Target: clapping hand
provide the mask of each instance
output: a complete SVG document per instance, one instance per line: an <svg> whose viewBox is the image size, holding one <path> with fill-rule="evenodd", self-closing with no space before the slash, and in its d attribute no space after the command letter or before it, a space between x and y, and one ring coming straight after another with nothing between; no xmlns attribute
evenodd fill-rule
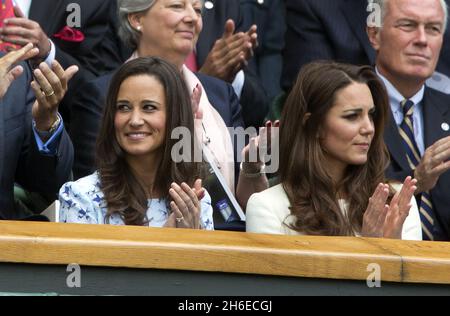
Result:
<svg viewBox="0 0 450 316"><path fill-rule="evenodd" d="M201 120L203 119L203 112L201 108L200 109L200 104L202 93L202 88L199 83L194 89L192 94L191 96L191 100L192 108L194 119Z"/></svg>
<svg viewBox="0 0 450 316"><path fill-rule="evenodd" d="M0 39L5 42L11 43L22 47L30 43L39 49L39 53L35 56L33 56L38 62L44 60L51 50L51 45L48 37L37 22L27 19L21 11L19 7L15 6L14 8L15 18L4 19L4 27L0 28Z"/></svg>
<svg viewBox="0 0 450 316"><path fill-rule="evenodd" d="M41 131L47 131L57 119L58 107L68 89L68 82L78 71L78 66L72 66L65 70L62 67L57 61L53 61L51 69L46 63L41 63L38 69L35 69L33 73L35 78L31 85L36 97L36 101L33 106L32 112L34 121L36 122L36 128Z"/></svg>
<svg viewBox="0 0 450 316"><path fill-rule="evenodd" d="M250 139L249 145L245 146L242 152L243 164L243 170L245 174L254 174L259 172L266 161L265 160L264 153L268 153L276 146L271 146L278 141L280 121L273 122L267 121L264 127L260 129L260 135L256 137Z"/></svg>
<svg viewBox="0 0 450 316"><path fill-rule="evenodd" d="M407 177L400 192L397 192L392 199L389 205L385 204L389 196L389 185L385 184L379 184L373 195L369 200L369 204L363 218L362 236L367 237L390 238L401 239L401 234L404 222L406 219L412 206L411 201L417 188L416 186L417 180Z"/></svg>
<svg viewBox="0 0 450 316"><path fill-rule="evenodd" d="M418 194L432 190L442 174L450 170L450 137L445 137L447 138L440 139L426 150L422 159L416 169L414 175L418 182L417 186L418 188Z"/></svg>
<svg viewBox="0 0 450 316"><path fill-rule="evenodd" d="M242 32L235 33L235 22L231 19L226 22L223 35L220 39L216 41L213 47L207 57L200 71L202 73L221 79L230 83L234 80L236 74L246 66L248 62L253 56L253 50L258 46L257 37L257 28L254 24L246 33Z"/></svg>
<svg viewBox="0 0 450 316"><path fill-rule="evenodd" d="M202 229L200 220L201 208L200 200L204 197L205 193L201 180L197 180L192 188L184 182L180 186L175 183L172 184L169 194L173 201L169 204L172 212L167 221L164 227L198 229Z"/></svg>
<svg viewBox="0 0 450 316"><path fill-rule="evenodd" d="M4 56L0 60L0 100L2 99L8 90L13 81L17 79L23 72L24 70L22 66L13 66L17 63L21 61L27 60L36 56L39 52L38 48L33 48L33 44L29 44L16 51L13 51Z"/></svg>

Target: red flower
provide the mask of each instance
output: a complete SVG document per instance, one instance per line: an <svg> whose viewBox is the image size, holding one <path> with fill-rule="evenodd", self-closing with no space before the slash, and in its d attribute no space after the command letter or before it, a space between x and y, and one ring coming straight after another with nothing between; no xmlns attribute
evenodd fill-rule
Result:
<svg viewBox="0 0 450 316"><path fill-rule="evenodd" d="M65 26L61 31L53 35L53 37L60 39L64 41L72 42L76 42L79 43L84 41L85 37L85 35L80 31L67 26Z"/></svg>

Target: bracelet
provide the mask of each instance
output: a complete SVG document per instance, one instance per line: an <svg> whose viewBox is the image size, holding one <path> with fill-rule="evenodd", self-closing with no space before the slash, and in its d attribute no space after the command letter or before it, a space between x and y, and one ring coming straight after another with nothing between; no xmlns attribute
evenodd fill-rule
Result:
<svg viewBox="0 0 450 316"><path fill-rule="evenodd" d="M246 173L244 170L243 166L243 162L241 162L240 167L241 174L246 178L257 178L265 174L265 164L263 164L259 171L255 173Z"/></svg>
<svg viewBox="0 0 450 316"><path fill-rule="evenodd" d="M53 134L59 127L62 121L62 119L59 113L57 115L57 119L54 121L49 130L45 131L41 131L36 128L36 124L34 120L32 121L32 125L33 127L41 138L42 139L49 139Z"/></svg>

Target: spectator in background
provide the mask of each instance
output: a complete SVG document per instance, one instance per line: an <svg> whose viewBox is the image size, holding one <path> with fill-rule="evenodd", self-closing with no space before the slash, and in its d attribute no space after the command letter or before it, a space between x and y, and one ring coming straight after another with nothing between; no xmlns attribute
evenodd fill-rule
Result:
<svg viewBox="0 0 450 316"><path fill-rule="evenodd" d="M356 0L326 0L322 1L310 0L286 0L286 20L287 24L286 43L283 55L283 63L282 88L289 93L302 66L316 60L328 60L359 65L372 65L376 54L367 39L365 28L368 15L366 1Z"/></svg>
<svg viewBox="0 0 450 316"><path fill-rule="evenodd" d="M253 24L257 26L258 38L258 45L254 50L254 57L248 61L248 66L258 77L266 91L269 102L281 93L281 86L280 82L283 62L282 57L282 53L285 43L284 38L286 30L285 11L285 4L284 0L240 0L243 24L244 29L249 29Z"/></svg>
<svg viewBox="0 0 450 316"><path fill-rule="evenodd" d="M303 65L316 60L331 60L359 65L374 65L376 53L368 39L365 32L369 15L378 12L368 1L354 0L286 0L287 19L286 46L283 55L283 62L282 87L286 93L290 90L299 71ZM448 95L450 91L443 82L450 86L450 79L446 78L450 75L450 32L448 28L444 35L444 42L439 62L436 70L447 77L438 76L441 82L434 80L427 81L430 86L440 90L445 90ZM450 0L444 0L448 4Z"/></svg>
<svg viewBox="0 0 450 316"><path fill-rule="evenodd" d="M33 58L39 54L39 50L30 43L22 48L7 55L0 53L0 200L0 219L15 220L32 216L36 209L30 210L16 208L14 204L14 183L17 183L25 189L42 195L48 204L54 201L59 187L70 178L73 159L73 151L72 144L64 129L63 121L58 113L58 106L67 90L68 82L78 70L76 65L65 70L54 60L51 68L43 62L34 72L34 81L28 68L24 63L14 66L17 62Z"/></svg>
<svg viewBox="0 0 450 316"><path fill-rule="evenodd" d="M202 229L213 229L212 209L209 195L202 189L200 180L201 164L194 162L175 163L172 157L172 149L178 140L170 138L174 129L183 126L191 132L190 142L193 156L194 148L194 122L191 109L191 99L179 70L158 58L138 58L122 66L112 78L98 140L97 150L98 172L74 182L65 184L60 191L61 212L60 221L74 223L128 225Z"/></svg>
<svg viewBox="0 0 450 316"><path fill-rule="evenodd" d="M280 141L280 178L281 184L250 198L247 209L247 231L272 234L299 234L333 236L358 236L421 240L420 221L416 203L413 197L417 182L410 177L406 178L403 187L387 184L384 173L389 158L383 139L384 127L388 117L388 99L383 85L371 68L326 62L307 65L302 70L287 100L281 120Z"/></svg>
<svg viewBox="0 0 450 316"><path fill-rule="evenodd" d="M57 1L51 0L15 0L14 16L4 16L3 25L0 29L0 35L3 41L22 46L31 41L39 50L39 55L34 58L31 63L34 67L44 60L50 65L53 60L58 60L64 68L74 65L78 66L80 71L72 80L67 94L60 107L61 112L68 125L70 117L70 106L71 100L83 83L117 67L123 63L124 54L116 37L110 36L117 31L112 30L114 21L116 17L117 7L116 1L92 0L61 0ZM74 22L76 26L68 25L68 22ZM7 4L13 0L5 0Z"/></svg>
<svg viewBox="0 0 450 316"><path fill-rule="evenodd" d="M232 84L242 107L242 114L246 128L250 126L257 127L262 126L269 107L269 99L260 79L254 69L247 66L254 58L254 52L257 47L257 29L252 21L244 21L240 3L240 0L212 0L205 2L202 16L204 26L197 42L195 51L188 58L186 63L191 70L218 78ZM188 61L192 60L193 55L196 62L193 68Z"/></svg>
<svg viewBox="0 0 450 316"><path fill-rule="evenodd" d="M386 131L385 140L391 156L391 163L387 173L388 177L399 180L409 175L417 179L417 188L416 197L421 216L424 240L450 241L450 96L426 86L425 81L432 76L437 65L447 25L448 15L446 3L442 0L374 0L382 9L382 25L368 27L368 37L376 53L376 70L385 85L389 95L391 117L390 124Z"/></svg>

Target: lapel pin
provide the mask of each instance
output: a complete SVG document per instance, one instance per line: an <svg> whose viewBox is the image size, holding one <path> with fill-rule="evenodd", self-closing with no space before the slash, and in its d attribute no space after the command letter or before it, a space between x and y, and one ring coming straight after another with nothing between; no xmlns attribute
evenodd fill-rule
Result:
<svg viewBox="0 0 450 316"><path fill-rule="evenodd" d="M447 123L442 123L441 127L442 129L443 130L447 132L450 130L450 125Z"/></svg>
<svg viewBox="0 0 450 316"><path fill-rule="evenodd" d="M206 1L205 4L205 8L209 10L213 9L214 7L214 6L213 2L209 1Z"/></svg>

